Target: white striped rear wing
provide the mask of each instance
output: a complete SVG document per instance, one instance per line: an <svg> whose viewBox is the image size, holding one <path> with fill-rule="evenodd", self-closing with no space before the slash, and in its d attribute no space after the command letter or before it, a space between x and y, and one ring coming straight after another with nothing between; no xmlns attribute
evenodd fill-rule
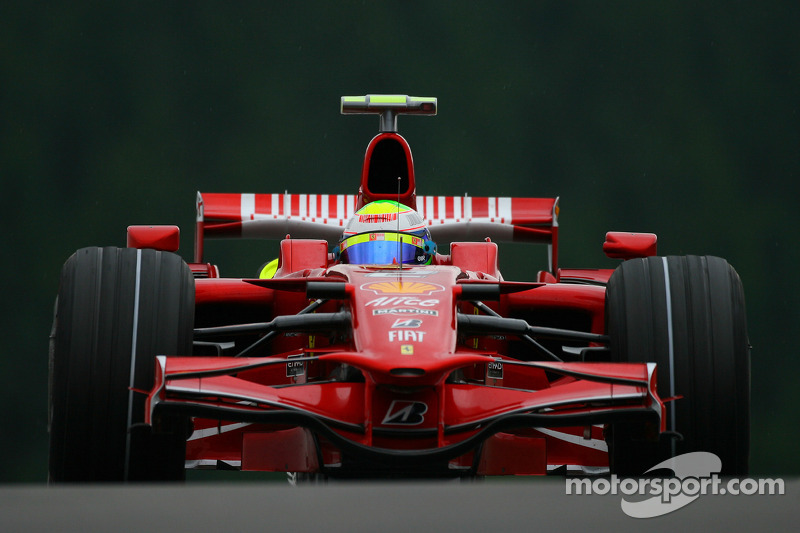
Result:
<svg viewBox="0 0 800 533"><path fill-rule="evenodd" d="M337 242L347 221L356 211L357 195L269 194L222 193L197 193L197 226L195 261L202 262L203 238L254 238L283 239L288 233L294 238L326 239L331 243ZM471 197L467 196L422 196L417 198L416 210L424 217L434 239L442 244L457 241L474 241L489 238L496 241L533 242L551 244L554 257L557 240L558 198Z"/></svg>

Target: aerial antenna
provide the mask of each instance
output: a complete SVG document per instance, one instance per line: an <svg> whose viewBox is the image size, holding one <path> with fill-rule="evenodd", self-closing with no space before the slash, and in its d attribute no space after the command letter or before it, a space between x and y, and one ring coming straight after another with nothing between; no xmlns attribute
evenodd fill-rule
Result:
<svg viewBox="0 0 800 533"><path fill-rule="evenodd" d="M397 221L397 257L398 267L401 273L402 271L402 259L401 250L402 246L400 230L400 208L401 180L401 176L398 176L397 181L398 185L397 192L397 213L396 217Z"/></svg>

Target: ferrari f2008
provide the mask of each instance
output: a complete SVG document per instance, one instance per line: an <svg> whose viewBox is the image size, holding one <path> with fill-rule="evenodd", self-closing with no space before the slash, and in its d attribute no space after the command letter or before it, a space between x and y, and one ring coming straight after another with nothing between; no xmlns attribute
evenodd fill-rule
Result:
<svg viewBox="0 0 800 533"><path fill-rule="evenodd" d="M409 142L397 132L400 114L436 115L438 99L390 95L342 97L343 114L376 114L380 131L367 145L358 189L346 194L198 193L194 256L188 262L177 255L180 233L176 226L129 226L126 247L90 247L77 250L63 266L50 348L50 480L57 481L183 480L187 468L289 472L294 479L419 477L458 478L494 475L607 474L639 475L666 457L691 451L709 451L721 457L724 474L745 474L749 465L749 352L742 285L734 269L723 259L706 256L658 256L655 234L608 232L602 251L621 262L616 269L563 268L558 261L558 201L554 198L512 197L419 196ZM279 256L251 278L231 278L203 252L206 239L279 239ZM548 260L527 280L507 280L499 270L499 254L505 241L547 246Z"/></svg>

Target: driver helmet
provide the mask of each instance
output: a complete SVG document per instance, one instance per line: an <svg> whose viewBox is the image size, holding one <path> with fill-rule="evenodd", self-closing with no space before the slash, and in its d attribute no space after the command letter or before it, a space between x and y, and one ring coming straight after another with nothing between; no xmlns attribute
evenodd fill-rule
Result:
<svg viewBox="0 0 800 533"><path fill-rule="evenodd" d="M378 200L365 205L355 213L347 223L339 243L339 258L343 264L364 264L381 265L400 264L421 265L430 264L436 252L436 247L422 218L417 212L407 206L391 200Z"/></svg>

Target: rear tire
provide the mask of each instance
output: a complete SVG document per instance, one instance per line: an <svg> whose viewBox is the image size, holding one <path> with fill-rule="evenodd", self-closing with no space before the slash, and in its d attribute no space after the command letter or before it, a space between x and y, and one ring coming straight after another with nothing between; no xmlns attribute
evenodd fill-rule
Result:
<svg viewBox="0 0 800 533"><path fill-rule="evenodd" d="M723 475L744 475L748 472L749 446L750 349L747 333L744 294L738 274L725 260L715 257L686 256L682 257L653 257L624 261L608 282L606 305L607 328L613 360L619 362L656 362L658 395L663 399L679 397L666 403L666 422L669 433L657 442L648 442L643 428L619 423L611 428L610 459L612 472L625 475L640 475L656 464L672 456L695 451L712 452L721 458Z"/></svg>
<svg viewBox="0 0 800 533"><path fill-rule="evenodd" d="M179 256L160 251L95 247L80 249L63 266L50 347L50 454L49 477L54 482L132 481L139 480L182 480L184 476L186 421L165 421L164 431L154 432L144 422L145 396L153 386L155 355L191 355L194 314L194 281L189 269Z"/></svg>

